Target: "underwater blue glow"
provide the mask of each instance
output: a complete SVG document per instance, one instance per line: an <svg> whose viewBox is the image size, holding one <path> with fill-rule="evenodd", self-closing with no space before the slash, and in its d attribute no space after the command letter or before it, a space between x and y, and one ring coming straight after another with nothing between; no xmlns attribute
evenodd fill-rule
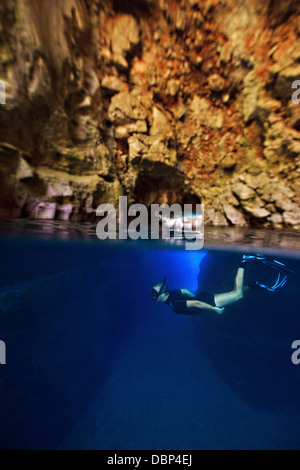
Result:
<svg viewBox="0 0 300 470"><path fill-rule="evenodd" d="M0 277L0 338L6 345L7 365L0 367L0 449L81 449L140 450L239 449L299 449L300 404L299 395L300 366L292 362L292 343L300 339L299 292L299 279L296 274L275 292L259 289L246 293L244 299L226 308L222 316L208 310L192 316L175 314L168 306L151 301L152 285L166 278L170 289L184 288L206 292L225 292L232 289L238 265L243 253L218 251L187 251L162 244L147 244L63 243L0 239L0 264L3 268ZM277 276L267 265L258 272L247 267L247 280L273 285ZM290 258L286 263L296 273L300 272L299 261Z"/></svg>
<svg viewBox="0 0 300 470"><path fill-rule="evenodd" d="M175 289L186 288L192 291L196 291L198 287L198 282L197 280L201 263L208 253L204 250L195 251L161 250L155 252L155 258L159 260L157 264L153 262L153 250L145 253L144 258L145 264L152 265L153 279L153 284L160 282L167 276L167 284L170 289Z"/></svg>

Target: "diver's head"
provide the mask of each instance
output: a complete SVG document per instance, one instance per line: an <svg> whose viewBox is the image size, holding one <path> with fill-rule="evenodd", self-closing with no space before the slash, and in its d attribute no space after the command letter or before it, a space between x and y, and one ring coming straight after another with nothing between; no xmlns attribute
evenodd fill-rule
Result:
<svg viewBox="0 0 300 470"><path fill-rule="evenodd" d="M167 288L166 281L166 277L163 282L158 283L153 286L152 291L152 299L155 301L161 302L165 302L167 299L169 295L168 286Z"/></svg>

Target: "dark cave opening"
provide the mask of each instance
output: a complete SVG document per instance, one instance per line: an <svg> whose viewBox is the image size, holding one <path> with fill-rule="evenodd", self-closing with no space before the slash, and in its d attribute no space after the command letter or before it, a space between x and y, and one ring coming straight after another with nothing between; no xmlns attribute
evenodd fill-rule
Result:
<svg viewBox="0 0 300 470"><path fill-rule="evenodd" d="M183 181L174 175L166 175L158 177L150 176L145 174L140 176L136 182L135 193L136 200L140 203L142 203L149 207L152 204L169 204L167 205L180 204L183 208L183 205L187 204L191 206L191 210L195 213L197 210L197 205L201 204L201 199L196 195L189 192L185 192Z"/></svg>
<svg viewBox="0 0 300 470"><path fill-rule="evenodd" d="M151 14L153 8L155 4L155 2L151 0L112 0L113 7L116 12L133 14L135 15L142 14L147 15Z"/></svg>

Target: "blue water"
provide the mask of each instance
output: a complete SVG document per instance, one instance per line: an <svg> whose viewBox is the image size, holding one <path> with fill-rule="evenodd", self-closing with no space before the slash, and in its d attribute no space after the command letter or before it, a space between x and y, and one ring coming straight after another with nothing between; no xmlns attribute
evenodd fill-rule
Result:
<svg viewBox="0 0 300 470"><path fill-rule="evenodd" d="M7 365L0 365L0 449L94 449L127 450L254 449L300 449L300 366L292 364L292 342L300 339L299 278L297 274L279 292L258 291L247 293L242 301L226 308L223 316L207 311L194 316L175 315L166 305L154 303L151 298L151 286L167 276L169 287L216 292L231 291L241 253L218 250L190 252L161 245L90 242L66 242L2 238L0 242L0 340L6 341ZM254 272L248 269L246 281L259 277L263 282L275 277L273 272ZM300 273L299 258L282 258L278 257Z"/></svg>

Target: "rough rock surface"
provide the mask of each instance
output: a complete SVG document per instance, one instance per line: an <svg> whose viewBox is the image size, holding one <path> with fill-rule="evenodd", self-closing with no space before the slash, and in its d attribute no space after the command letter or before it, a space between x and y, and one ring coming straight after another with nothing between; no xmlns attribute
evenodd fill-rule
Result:
<svg viewBox="0 0 300 470"><path fill-rule="evenodd" d="M6 86L6 102L0 105L0 217L25 217L83 221L95 219L96 208L103 202L118 204L119 195L127 195L130 200L145 203L204 203L206 224L291 228L300 229L300 105L292 102L293 82L300 79L299 3L292 0L156 0L7 0L0 5L0 78Z"/></svg>

